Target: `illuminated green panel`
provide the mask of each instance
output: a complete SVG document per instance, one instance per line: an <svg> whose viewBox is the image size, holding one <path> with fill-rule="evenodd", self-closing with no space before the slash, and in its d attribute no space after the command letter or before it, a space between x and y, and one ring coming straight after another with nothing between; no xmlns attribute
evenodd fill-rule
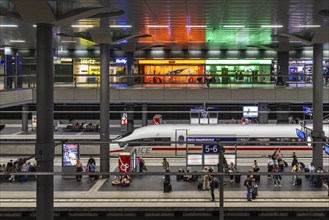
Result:
<svg viewBox="0 0 329 220"><path fill-rule="evenodd" d="M208 64L226 64L247 65L256 65L263 64L267 65L272 63L272 60L206 60L205 63Z"/></svg>

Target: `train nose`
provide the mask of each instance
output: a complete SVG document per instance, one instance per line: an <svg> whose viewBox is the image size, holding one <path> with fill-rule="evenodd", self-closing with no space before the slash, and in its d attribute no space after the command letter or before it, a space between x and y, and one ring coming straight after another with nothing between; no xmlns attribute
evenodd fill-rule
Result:
<svg viewBox="0 0 329 220"><path fill-rule="evenodd" d="M119 144L115 143L116 144L110 144L110 150L109 148L110 154L119 153L117 152L122 152L123 148L120 148Z"/></svg>

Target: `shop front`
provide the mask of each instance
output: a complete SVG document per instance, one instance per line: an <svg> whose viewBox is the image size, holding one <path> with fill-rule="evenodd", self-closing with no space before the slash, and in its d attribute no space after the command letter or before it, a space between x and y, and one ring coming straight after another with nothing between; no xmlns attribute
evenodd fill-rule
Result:
<svg viewBox="0 0 329 220"><path fill-rule="evenodd" d="M99 59L80 58L82 59L74 59L73 62L73 74L75 77L76 83L79 84L100 83L100 59ZM109 83L124 83L126 68L126 59L112 59L114 60L110 60L110 67L109 72L110 76Z"/></svg>
<svg viewBox="0 0 329 220"><path fill-rule="evenodd" d="M272 60L237 60L205 60L205 70L211 74L213 83L223 84L234 83L232 84L241 83L270 83L270 77Z"/></svg>
<svg viewBox="0 0 329 220"><path fill-rule="evenodd" d="M204 79L204 60L182 60L179 59L175 60L138 60L139 70L139 74L144 76L142 82L145 83L167 83L165 84L172 83L182 84L189 83L203 83Z"/></svg>

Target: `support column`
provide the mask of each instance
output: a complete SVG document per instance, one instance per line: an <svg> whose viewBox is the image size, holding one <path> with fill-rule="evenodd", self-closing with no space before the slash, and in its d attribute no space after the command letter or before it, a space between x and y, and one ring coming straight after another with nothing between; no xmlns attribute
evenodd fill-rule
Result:
<svg viewBox="0 0 329 220"><path fill-rule="evenodd" d="M288 86L286 82L288 80L289 68L289 51L278 51L277 54L277 64L279 69L278 74L279 75L283 75L282 79L284 83L284 84Z"/></svg>
<svg viewBox="0 0 329 220"><path fill-rule="evenodd" d="M268 104L266 103L259 103L258 106L259 111L258 118L258 123L261 124L268 124Z"/></svg>
<svg viewBox="0 0 329 220"><path fill-rule="evenodd" d="M126 52L127 60L126 67L127 83L128 86L134 85L133 71L133 67L134 63L133 64L134 58L134 52Z"/></svg>
<svg viewBox="0 0 329 220"><path fill-rule="evenodd" d="M319 142L323 141L323 134L324 136L323 127L323 77L322 73L323 67L323 44L314 44L313 47L313 128L312 137L314 142ZM316 167L323 167L323 143L313 143L313 162Z"/></svg>
<svg viewBox="0 0 329 220"><path fill-rule="evenodd" d="M219 220L224 220L224 177L223 175L219 175ZM218 141L219 153L219 161L218 172L222 174L223 174L224 166L223 161L224 163L224 156L223 147Z"/></svg>
<svg viewBox="0 0 329 220"><path fill-rule="evenodd" d="M142 105L142 125L143 127L148 125L147 110L147 105L148 104L144 103Z"/></svg>
<svg viewBox="0 0 329 220"><path fill-rule="evenodd" d="M277 104L277 109L276 107L277 115L277 124L288 124L289 122L289 104L284 103L281 103Z"/></svg>
<svg viewBox="0 0 329 220"><path fill-rule="evenodd" d="M100 69L101 73L100 84L100 141L102 142L100 145L100 172L109 172L109 134L109 110L110 112L109 105L109 55L110 57L109 50L109 44L102 43L100 46Z"/></svg>
<svg viewBox="0 0 329 220"><path fill-rule="evenodd" d="M128 132L131 131L135 130L134 129L134 104L128 104L127 106L128 114L127 118L128 126L127 128Z"/></svg>
<svg viewBox="0 0 329 220"><path fill-rule="evenodd" d="M37 121L36 148L37 172L53 172L54 170L53 164L54 156L53 124L53 101L54 103L53 92L54 81L53 72L53 26L50 24L37 24L37 99L36 106L38 123ZM49 219L48 220L54 219L53 209L54 205L54 183L52 175L46 176L41 175L37 179L36 193L37 201L37 220Z"/></svg>
<svg viewBox="0 0 329 220"><path fill-rule="evenodd" d="M23 105L22 108L22 129L23 133L28 133L28 105L26 104L27 105Z"/></svg>

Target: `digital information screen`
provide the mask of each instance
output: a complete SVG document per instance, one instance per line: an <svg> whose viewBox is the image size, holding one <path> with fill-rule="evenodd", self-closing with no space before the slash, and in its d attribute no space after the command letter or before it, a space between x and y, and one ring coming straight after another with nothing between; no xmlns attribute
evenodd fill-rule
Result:
<svg viewBox="0 0 329 220"><path fill-rule="evenodd" d="M324 147L325 153L329 155L329 145L327 144L325 144Z"/></svg>
<svg viewBox="0 0 329 220"><path fill-rule="evenodd" d="M251 118L258 117L258 106L243 106L243 117L247 118Z"/></svg>
<svg viewBox="0 0 329 220"><path fill-rule="evenodd" d="M65 167L73 167L76 165L77 161L79 158L79 144L75 143L66 143L62 144L62 166Z"/></svg>
<svg viewBox="0 0 329 220"><path fill-rule="evenodd" d="M305 140L305 133L298 129L296 129L296 134L300 139Z"/></svg>

